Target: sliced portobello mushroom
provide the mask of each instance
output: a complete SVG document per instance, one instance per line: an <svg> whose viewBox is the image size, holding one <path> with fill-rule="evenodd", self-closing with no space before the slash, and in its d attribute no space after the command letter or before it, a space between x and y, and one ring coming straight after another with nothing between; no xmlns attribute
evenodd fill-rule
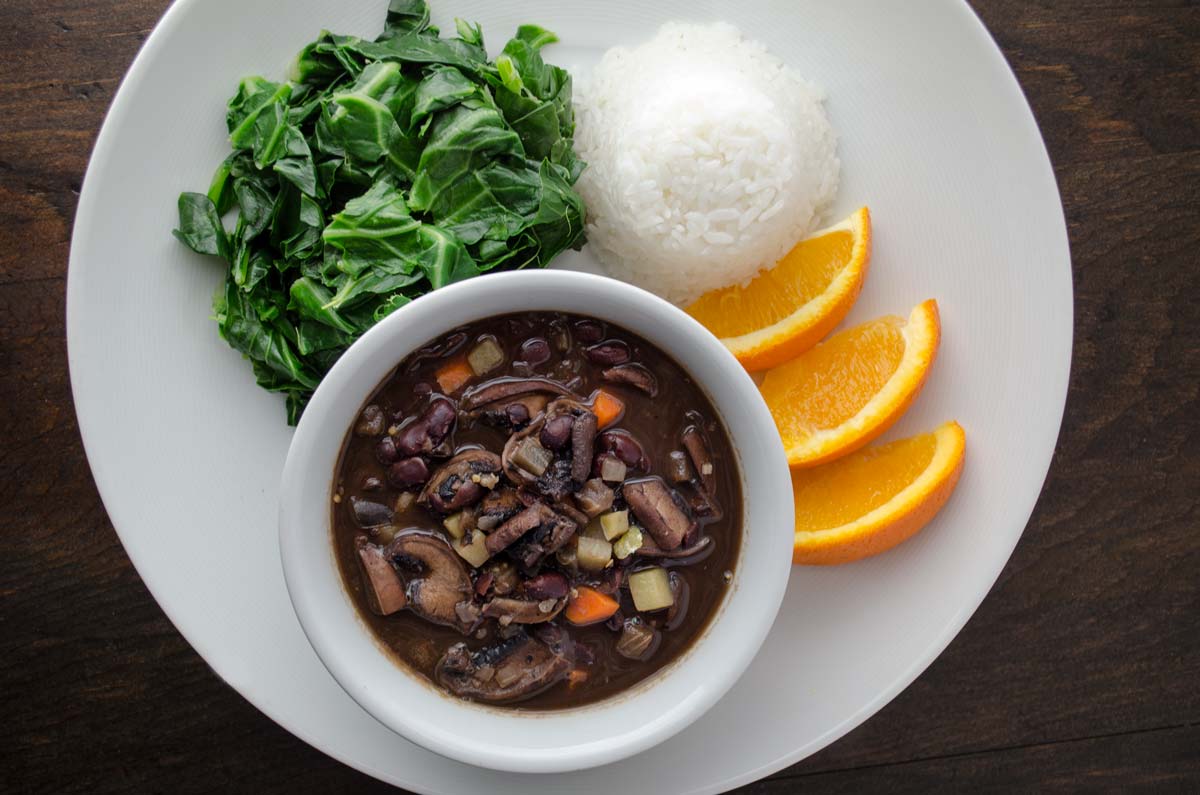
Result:
<svg viewBox="0 0 1200 795"><path fill-rule="evenodd" d="M521 511L505 522L486 537L485 546L490 555L494 555L505 549L527 533L555 519L556 515L551 509L539 502Z"/></svg>
<svg viewBox="0 0 1200 795"><path fill-rule="evenodd" d="M529 697L543 691L560 680L573 667L574 646L564 633L546 635L550 641L537 640L523 631L507 639L473 653L461 642L451 647L434 668L436 680L457 696L489 703L503 703Z"/></svg>
<svg viewBox="0 0 1200 795"><path fill-rule="evenodd" d="M657 544L652 536L644 535L642 545L638 548L637 553L641 557L651 559L680 559L691 558L707 552L713 545L711 537L707 536L700 537L696 542L688 546L682 546L673 550L664 550Z"/></svg>
<svg viewBox="0 0 1200 795"><path fill-rule="evenodd" d="M515 490L509 487L500 487L488 493L479 504L476 514L476 528L489 533L513 517L525 507Z"/></svg>
<svg viewBox="0 0 1200 795"><path fill-rule="evenodd" d="M622 486L622 494L639 521L650 533L659 548L668 551L678 549L695 524L677 502L674 494L661 478L655 476L627 482Z"/></svg>
<svg viewBox="0 0 1200 795"><path fill-rule="evenodd" d="M506 405L518 398L533 394L549 395L571 397L572 393L562 385L550 379L533 377L528 378L500 377L485 382L466 391L459 402L460 408L470 414L499 405Z"/></svg>
<svg viewBox="0 0 1200 795"><path fill-rule="evenodd" d="M643 365L635 363L627 363L608 368L602 371L602 378L607 381L631 386L642 391L651 397L656 397L658 392L658 383L655 375Z"/></svg>
<svg viewBox="0 0 1200 795"><path fill-rule="evenodd" d="M469 449L455 455L437 470L421 492L418 502L442 514L447 514L479 502L486 492L498 486L502 460L493 453L480 449Z"/></svg>
<svg viewBox="0 0 1200 795"><path fill-rule="evenodd" d="M372 611L380 615L389 615L403 609L407 604L405 585L381 547L368 542L364 536L356 539L357 552Z"/></svg>
<svg viewBox="0 0 1200 795"><path fill-rule="evenodd" d="M565 597L536 600L495 597L483 605L482 614L485 618L495 618L503 627L512 624L531 624L547 622L553 619L565 608L567 601Z"/></svg>
<svg viewBox="0 0 1200 795"><path fill-rule="evenodd" d="M459 606L461 602L471 603L473 590L471 579L461 559L441 536L419 530L410 530L399 533L386 548L384 554L407 580L406 593L408 608L432 623L453 627L466 634L473 628L460 614Z"/></svg>
<svg viewBox="0 0 1200 795"><path fill-rule="evenodd" d="M704 490L710 495L716 492L716 483L715 466L708 441L702 430L696 425L689 425L682 433L681 440Z"/></svg>

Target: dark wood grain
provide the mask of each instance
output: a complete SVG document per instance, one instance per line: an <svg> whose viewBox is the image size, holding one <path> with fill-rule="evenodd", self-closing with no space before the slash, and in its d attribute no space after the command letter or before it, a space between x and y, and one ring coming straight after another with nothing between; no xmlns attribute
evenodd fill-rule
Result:
<svg viewBox="0 0 1200 795"><path fill-rule="evenodd" d="M978 11L1013 65L1041 125L1060 183L1071 239L1076 297L1076 343L1070 395L1060 443L1044 492L1017 551L979 612L935 664L880 714L824 751L743 791L760 795L797 791L1200 790L1200 297L1200 10L1195 3L1106 0L978 2ZM5 0L0 12L0 312L0 499L6 519L0 545L0 790L18 792L384 792L388 788L321 755L270 722L214 676L163 616L131 567L104 512L82 453L67 380L64 331L64 279L71 222L90 146L123 73L166 5L165 0Z"/></svg>

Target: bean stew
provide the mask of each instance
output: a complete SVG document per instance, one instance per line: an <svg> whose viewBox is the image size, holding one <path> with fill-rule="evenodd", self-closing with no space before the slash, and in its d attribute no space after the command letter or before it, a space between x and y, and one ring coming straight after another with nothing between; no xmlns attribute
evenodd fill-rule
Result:
<svg viewBox="0 0 1200 795"><path fill-rule="evenodd" d="M333 538L343 580L366 624L398 661L451 694L467 700L532 709L561 709L594 702L626 690L679 657L703 633L729 589L742 538L742 495L737 461L727 432L706 394L669 356L639 336L594 318L541 312L488 318L446 333L410 354L368 400L345 440L334 483Z"/></svg>

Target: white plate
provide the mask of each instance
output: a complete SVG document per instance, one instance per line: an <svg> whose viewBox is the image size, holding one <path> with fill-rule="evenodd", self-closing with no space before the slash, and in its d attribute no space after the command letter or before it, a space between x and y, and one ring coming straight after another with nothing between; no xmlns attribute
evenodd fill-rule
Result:
<svg viewBox="0 0 1200 795"><path fill-rule="evenodd" d="M1030 111L1001 55L971 11L957 2L617 1L566 4L547 0L435 0L434 17L444 26L453 14L480 21L494 47L523 22L539 22L561 36L548 58L574 68L587 66L609 45L640 40L667 18L727 19L827 88L844 167L837 216L865 202L872 208L876 238L871 273L850 322L907 310L927 296L939 299L944 327L941 354L922 396L891 435L919 432L956 417L968 432L967 462L958 491L939 517L916 538L877 559L835 569L796 569L774 633L740 684L698 723L648 755L567 777L503 775L452 762L410 744L375 722L338 687L309 647L291 610L280 571L275 526L277 483L290 435L279 399L256 388L248 365L219 339L209 318L211 294L221 277L217 263L189 253L170 236L178 191L203 189L225 152L224 101L244 74L282 75L290 58L322 28L373 36L381 27L385 0L294 0L283 14L274 0L177 0L132 66L101 131L80 199L71 254L67 318L71 372L81 429L100 493L132 561L171 620L220 675L274 720L323 751L377 778L428 793L629 792L714 793L773 772L834 741L886 704L936 657L975 610L1006 562L1035 503L1053 451L1067 387L1072 335L1072 292L1066 232L1052 170Z"/></svg>

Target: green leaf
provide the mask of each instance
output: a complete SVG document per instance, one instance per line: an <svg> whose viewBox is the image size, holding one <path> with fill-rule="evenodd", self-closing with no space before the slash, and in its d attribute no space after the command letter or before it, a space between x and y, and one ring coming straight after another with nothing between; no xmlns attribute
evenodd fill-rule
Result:
<svg viewBox="0 0 1200 795"><path fill-rule="evenodd" d="M262 178L255 174L233 179L233 189L240 211L239 218L243 225L241 237L245 240L249 240L264 231L270 223L275 203L274 191Z"/></svg>
<svg viewBox="0 0 1200 795"><path fill-rule="evenodd" d="M373 314L373 318L374 322L378 322L388 315L405 305L411 302L412 299L402 294L393 294L378 305Z"/></svg>
<svg viewBox="0 0 1200 795"><path fill-rule="evenodd" d="M339 143L340 150L359 163L367 165L378 163L386 158L390 166L406 178L412 179L419 155L396 122L396 107L402 108L410 102L417 83L405 77L396 63L376 63L368 67L350 89L334 95L325 128Z"/></svg>
<svg viewBox="0 0 1200 795"><path fill-rule="evenodd" d="M435 65L429 69L424 79L417 86L411 114L410 126L420 125L430 114L456 104L476 94L478 90L477 86L457 68Z"/></svg>
<svg viewBox="0 0 1200 795"><path fill-rule="evenodd" d="M460 18L455 18L456 31L458 34L458 38L469 44L485 49L481 26L477 23L472 23Z"/></svg>
<svg viewBox="0 0 1200 795"><path fill-rule="evenodd" d="M249 77L240 82L238 92L229 100L226 119L232 145L238 149L249 149L255 144L257 119L265 109L285 104L291 93L291 85L274 83L259 77Z"/></svg>
<svg viewBox="0 0 1200 795"><path fill-rule="evenodd" d="M409 32L418 33L428 28L430 17L429 9L425 0L391 0L386 15L383 37L387 37Z"/></svg>
<svg viewBox="0 0 1200 795"><path fill-rule="evenodd" d="M439 193L447 189L462 176L504 156L524 159L525 153L519 137L505 123L498 109L483 95L478 95L435 115L427 143L420 159L410 198L412 208L426 211L437 202Z"/></svg>
<svg viewBox="0 0 1200 795"><path fill-rule="evenodd" d="M341 253L337 266L342 272L355 276L374 265L410 263L416 232L422 225L410 215L402 194L386 180L380 180L366 194L347 203L343 211L335 215L322 234L324 242ZM412 272L411 264L404 272Z"/></svg>
<svg viewBox="0 0 1200 795"><path fill-rule="evenodd" d="M290 289L289 309L294 309L304 316L351 335L357 330L341 317L332 303L333 294L322 285L305 276L293 282Z"/></svg>
<svg viewBox="0 0 1200 795"><path fill-rule="evenodd" d="M292 69L296 81L325 90L348 78L352 79L360 73L363 67L362 59L348 50L348 46L361 41L358 37L337 35L323 30L318 39L305 47L298 55Z"/></svg>
<svg viewBox="0 0 1200 795"><path fill-rule="evenodd" d="M205 194L186 192L180 194L178 201L179 227L173 231L174 236L197 253L219 256L228 260L229 256L229 242L213 201Z"/></svg>
<svg viewBox="0 0 1200 795"><path fill-rule="evenodd" d="M220 333L229 344L249 358L265 367L276 378L272 385L291 384L308 389L315 389L319 379L302 364L284 327L262 321L249 299L230 278L226 283L221 313L218 318Z"/></svg>
<svg viewBox="0 0 1200 795"><path fill-rule="evenodd" d="M524 167L513 169L497 162L464 175L438 194L429 210L437 224L455 233L464 243L471 244L485 237L498 240L506 240L528 226L539 207L542 187L542 182L537 171Z"/></svg>
<svg viewBox="0 0 1200 795"><path fill-rule="evenodd" d="M233 186L230 178L234 162L240 157L240 152L233 152L224 160L214 173L207 195L214 204L218 216L224 215L232 207L233 199Z"/></svg>
<svg viewBox="0 0 1200 795"><path fill-rule="evenodd" d="M493 69L488 63L486 53L480 45L458 39L441 39L422 33L410 32L376 42L361 41L346 45L345 49L369 60L392 61L413 65L444 64L458 67L466 71L481 75Z"/></svg>

